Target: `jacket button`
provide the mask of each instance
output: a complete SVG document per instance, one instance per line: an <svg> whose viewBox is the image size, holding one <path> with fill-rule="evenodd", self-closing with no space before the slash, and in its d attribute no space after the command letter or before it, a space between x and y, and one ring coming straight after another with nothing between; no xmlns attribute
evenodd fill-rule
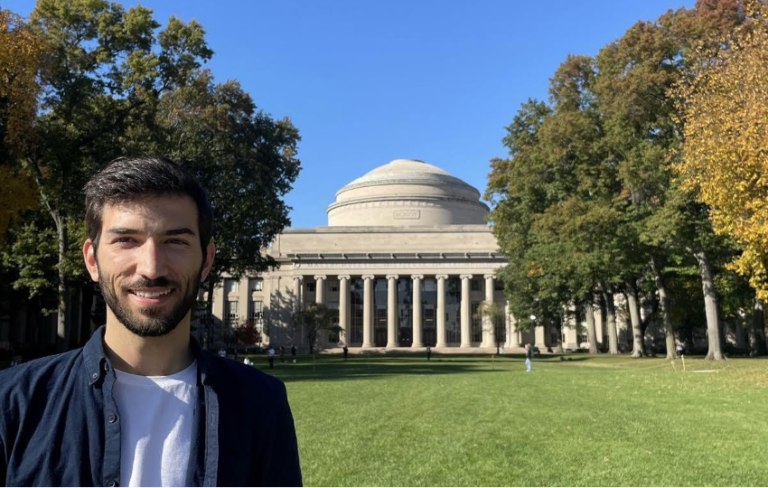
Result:
<svg viewBox="0 0 768 488"><path fill-rule="evenodd" d="M117 421L117 417L114 413L110 413L108 416L108 422L110 423L114 423ZM114 486L113 484L112 486Z"/></svg>
<svg viewBox="0 0 768 488"><path fill-rule="evenodd" d="M111 480L107 486L115 488L114 487L118 486L118 482L115 480Z"/></svg>
<svg viewBox="0 0 768 488"><path fill-rule="evenodd" d="M96 372L95 372L90 376L94 379L97 379L99 376L100 375Z"/></svg>

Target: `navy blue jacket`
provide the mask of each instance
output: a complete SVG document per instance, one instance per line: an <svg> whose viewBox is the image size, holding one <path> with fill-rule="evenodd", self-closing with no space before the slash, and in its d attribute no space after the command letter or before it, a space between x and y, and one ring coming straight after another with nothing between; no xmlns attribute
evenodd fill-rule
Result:
<svg viewBox="0 0 768 488"><path fill-rule="evenodd" d="M103 351L103 326L93 335L84 348L22 364L0 372L0 485L91 486L116 486L120 480L121 420L112 392L116 374ZM187 485L195 486L301 486L301 477L295 431L284 385L281 381L250 367L203 351L193 338L192 344L198 367L198 393Z"/></svg>

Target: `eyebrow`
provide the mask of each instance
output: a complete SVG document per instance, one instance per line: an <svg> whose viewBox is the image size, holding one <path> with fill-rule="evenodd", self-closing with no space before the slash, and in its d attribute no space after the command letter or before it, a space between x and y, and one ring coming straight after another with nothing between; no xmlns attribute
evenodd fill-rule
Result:
<svg viewBox="0 0 768 488"><path fill-rule="evenodd" d="M114 227L108 229L106 233L117 235L128 235L139 234L142 232L137 229L130 228L126 227ZM163 236L167 236L186 235L196 236L196 233L192 229L185 227L180 228L170 229L162 233Z"/></svg>

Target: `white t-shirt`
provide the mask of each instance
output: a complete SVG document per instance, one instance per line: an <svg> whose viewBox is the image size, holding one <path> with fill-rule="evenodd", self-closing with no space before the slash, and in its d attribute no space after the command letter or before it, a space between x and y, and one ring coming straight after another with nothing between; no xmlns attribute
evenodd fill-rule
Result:
<svg viewBox="0 0 768 488"><path fill-rule="evenodd" d="M116 370L116 381L113 392L120 416L121 428L121 486L185 486L191 446L193 422L197 393L196 381L197 371L195 361L183 371L167 376L139 376Z"/></svg>

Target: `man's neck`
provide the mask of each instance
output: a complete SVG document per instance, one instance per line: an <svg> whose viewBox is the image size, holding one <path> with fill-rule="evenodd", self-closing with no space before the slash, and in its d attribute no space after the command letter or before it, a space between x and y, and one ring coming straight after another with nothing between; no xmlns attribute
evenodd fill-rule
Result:
<svg viewBox="0 0 768 488"><path fill-rule="evenodd" d="M183 370L191 364L193 360L189 345L190 337L190 328L189 317L185 318L175 329L165 336L157 337L141 337L134 334L127 329L108 311L107 323L104 338L105 352L115 369L133 374L145 376L167 376Z"/></svg>

